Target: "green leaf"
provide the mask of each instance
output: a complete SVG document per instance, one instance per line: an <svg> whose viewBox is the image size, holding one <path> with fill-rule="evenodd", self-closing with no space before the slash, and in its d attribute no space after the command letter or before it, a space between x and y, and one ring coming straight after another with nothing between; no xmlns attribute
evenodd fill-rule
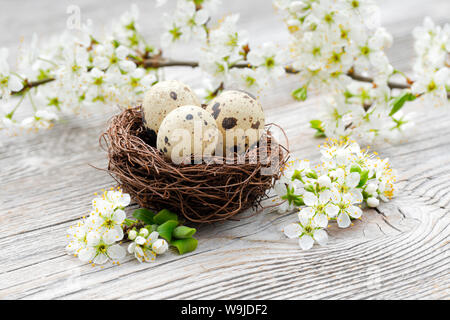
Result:
<svg viewBox="0 0 450 320"><path fill-rule="evenodd" d="M172 236L178 239L182 239L191 238L196 232L196 230L197 229L184 226L179 226L174 229Z"/></svg>
<svg viewBox="0 0 450 320"><path fill-rule="evenodd" d="M158 225L154 224L150 225L146 225L145 228L147 228L149 232L150 233L154 231L157 231Z"/></svg>
<svg viewBox="0 0 450 320"><path fill-rule="evenodd" d="M350 172L357 172L361 174L361 170L362 171L360 167L357 165L353 165L350 170Z"/></svg>
<svg viewBox="0 0 450 320"><path fill-rule="evenodd" d="M392 116L402 108L406 101L412 101L416 99L416 96L413 94L409 92L405 92L405 93L395 98L392 103L392 108L390 114L389 112L389 116Z"/></svg>
<svg viewBox="0 0 450 320"><path fill-rule="evenodd" d="M313 135L317 138L325 137L325 132L323 128L323 125L321 120L311 120L310 123L311 128L315 129L316 131L315 135Z"/></svg>
<svg viewBox="0 0 450 320"><path fill-rule="evenodd" d="M301 196L297 196L295 200L294 198L293 204L294 202L294 205L298 207L301 206L305 205L305 204L302 197Z"/></svg>
<svg viewBox="0 0 450 320"><path fill-rule="evenodd" d="M307 185L304 189L306 190L304 191L313 192L315 191L314 186L310 185Z"/></svg>
<svg viewBox="0 0 450 320"><path fill-rule="evenodd" d="M154 222L155 213L153 211L143 208L142 208L135 210L132 215L134 216L133 217L144 222L144 224L149 225L153 224Z"/></svg>
<svg viewBox="0 0 450 320"><path fill-rule="evenodd" d="M160 225L167 221L171 220L178 221L178 217L177 214L174 213L167 209L162 209L164 210L159 211L153 219L154 223Z"/></svg>
<svg viewBox="0 0 450 320"><path fill-rule="evenodd" d="M128 226L131 226L137 222L136 220L128 219L127 218L124 220L124 224Z"/></svg>
<svg viewBox="0 0 450 320"><path fill-rule="evenodd" d="M317 179L318 178L317 173L313 170L309 171L311 172L306 173L306 177L313 179Z"/></svg>
<svg viewBox="0 0 450 320"><path fill-rule="evenodd" d="M300 101L305 101L307 97L307 88L305 87L301 87L291 92L292 97L297 100Z"/></svg>
<svg viewBox="0 0 450 320"><path fill-rule="evenodd" d="M291 178L292 181L296 180L296 179L302 182L303 182L302 175L302 171L304 170L298 171L300 170L295 169L293 174Z"/></svg>
<svg viewBox="0 0 450 320"><path fill-rule="evenodd" d="M325 133L324 132L320 132L318 131L314 133L314 137L317 138L322 138L326 137Z"/></svg>
<svg viewBox="0 0 450 320"><path fill-rule="evenodd" d="M368 178L369 170L364 170L364 172L363 170L361 174L360 172L360 181L357 187L360 188L364 186L368 180Z"/></svg>
<svg viewBox="0 0 450 320"><path fill-rule="evenodd" d="M165 239L169 242L172 240L172 234L175 228L177 227L178 223L177 221L173 220L169 220L161 224L157 229L157 231L161 237Z"/></svg>
<svg viewBox="0 0 450 320"><path fill-rule="evenodd" d="M198 242L195 238L189 238L187 239L181 239L172 241L171 244L172 246L176 247L179 253L179 254L183 254L194 251L197 248Z"/></svg>

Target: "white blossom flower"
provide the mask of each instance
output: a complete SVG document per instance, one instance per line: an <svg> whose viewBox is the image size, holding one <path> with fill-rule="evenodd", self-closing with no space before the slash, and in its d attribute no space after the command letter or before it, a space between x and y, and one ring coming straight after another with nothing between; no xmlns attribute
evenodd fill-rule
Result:
<svg viewBox="0 0 450 320"><path fill-rule="evenodd" d="M6 48L1 48L0 51L0 95L3 99L7 99L12 92L21 90L23 87L23 83L19 77L15 74L11 74L7 58L8 60L9 50Z"/></svg>
<svg viewBox="0 0 450 320"><path fill-rule="evenodd" d="M337 221L338 226L341 228L345 228L349 227L351 222L350 217L356 219L362 217L362 211L360 207L353 205L361 202L363 198L356 198L354 194L350 193L343 193L336 189L332 189L332 204L327 212L331 216L335 216Z"/></svg>
<svg viewBox="0 0 450 320"><path fill-rule="evenodd" d="M167 48L172 44L179 40L189 41L193 38L204 41L206 38L205 24L209 18L209 12L203 8L197 7L194 1L178 0L175 12L171 14L164 14L164 23L167 30L161 37L161 44L163 48Z"/></svg>
<svg viewBox="0 0 450 320"><path fill-rule="evenodd" d="M265 42L260 49L252 49L248 54L247 58L250 64L257 67L257 71L260 77L265 77L272 79L278 78L285 74L284 63L285 65L284 51L276 47L273 43Z"/></svg>
<svg viewBox="0 0 450 320"><path fill-rule="evenodd" d="M330 202L332 193L329 190L320 191L318 196L310 192L305 192L303 199L304 202L307 207L303 208L299 213L299 217L300 221L307 221L310 219L312 219L313 224L318 227L324 228L328 225L328 221L327 208Z"/></svg>
<svg viewBox="0 0 450 320"><path fill-rule="evenodd" d="M100 233L94 232L89 232L86 237L86 247L79 251L78 256L82 262L91 262L95 264L103 264L109 261L119 260L123 258L126 254L125 250L119 244L115 244L115 240L113 239L103 237Z"/></svg>
<svg viewBox="0 0 450 320"><path fill-rule="evenodd" d="M434 104L448 104L447 95L447 88L450 81L450 69L443 66L440 70L433 74L429 74L429 73L421 75L421 77L414 82L411 88L412 92L416 94L424 94L427 99Z"/></svg>
<svg viewBox="0 0 450 320"><path fill-rule="evenodd" d="M88 229L84 221L79 221L76 226L72 226L67 230L69 241L68 245L66 246L66 250L68 254L72 254L76 255L78 254L80 250L84 249L87 245L87 241L86 237L88 233Z"/></svg>
<svg viewBox="0 0 450 320"><path fill-rule="evenodd" d="M123 232L122 225L126 217L125 213L122 209L116 208L118 209L104 211L92 212L90 216L87 220L89 227L93 230L103 235L103 237L109 241L118 241L122 240L124 235Z"/></svg>
<svg viewBox="0 0 450 320"><path fill-rule="evenodd" d="M328 241L328 237L327 233L323 229L319 228L312 227L309 223L304 224L300 223L292 223L284 228L284 232L287 237L292 239L293 238L298 238L299 245L303 250L307 250L311 249L315 241L321 245L325 245Z"/></svg>

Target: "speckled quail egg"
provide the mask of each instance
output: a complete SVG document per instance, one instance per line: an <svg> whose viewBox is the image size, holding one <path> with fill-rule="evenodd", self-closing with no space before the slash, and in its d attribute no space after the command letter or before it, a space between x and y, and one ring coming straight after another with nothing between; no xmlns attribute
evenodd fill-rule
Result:
<svg viewBox="0 0 450 320"><path fill-rule="evenodd" d="M181 106L190 105L200 106L200 103L195 93L185 84L176 80L170 80L168 81L163 81L158 83L153 86L146 92L142 106L143 114L143 120L145 125L148 129L148 132L152 139L156 139L159 128L163 120L169 112Z"/></svg>
<svg viewBox="0 0 450 320"><path fill-rule="evenodd" d="M222 141L219 141L223 148L223 156L231 152L235 151L239 153L245 152L249 148L255 146L260 139L265 125L265 117L260 103L254 96L244 91L231 90L224 92L214 99L207 105L206 109L214 118L222 136Z"/></svg>
<svg viewBox="0 0 450 320"><path fill-rule="evenodd" d="M212 155L215 151L218 140L218 136L219 132L214 118L206 111L200 107L192 105L186 105L172 110L164 119L161 124L157 137L157 147L166 157L176 163L184 162L185 157L189 157L189 162L192 154L196 157L207 157Z"/></svg>

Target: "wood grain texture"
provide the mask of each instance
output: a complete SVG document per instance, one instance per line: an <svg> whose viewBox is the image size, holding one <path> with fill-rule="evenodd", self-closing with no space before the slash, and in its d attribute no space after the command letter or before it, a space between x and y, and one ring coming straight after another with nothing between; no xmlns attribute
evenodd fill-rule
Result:
<svg viewBox="0 0 450 320"><path fill-rule="evenodd" d="M325 247L316 247L306 252L300 251L296 242L285 238L281 231L284 225L296 220L294 214L281 214L269 210L253 218L200 227L198 231L199 245L197 251L182 257L170 252L158 258L155 264L140 264L129 256L120 266L91 267L64 253L66 228L88 212L93 193L100 189L114 185L114 181L104 172L94 169L90 165L103 168L107 165L106 154L99 148L98 138L115 109L86 118L70 117L50 131L10 138L1 137L0 143L0 299L102 299L182 299L186 298L243 299L292 299L297 298L320 299L417 299L450 299L449 253L450 167L450 118L448 110L430 108L418 100L407 107L419 113L416 132L404 144L375 146L382 157L388 157L400 174L400 192L394 200L368 212L351 228L339 231L335 225L329 229L330 243ZM42 0L30 2L2 1L0 17L2 28L15 31L0 34L1 46L17 46L20 35L29 40L33 32L50 35L65 27L67 4L80 4L83 19L91 18L96 25L103 25L128 8L126 2L58 1ZM315 96L304 103L293 102L288 93L297 86L294 77L287 77L261 95L268 122L278 123L286 130L294 156L317 161L319 157L317 146L320 141L313 138L307 122L316 114L320 98ZM408 71L413 57L411 30L428 14L439 23L448 22L449 1L388 1L381 1L383 25L395 36L394 46L388 52L396 68ZM279 17L274 14L270 1L227 1L226 12L241 12L241 26L249 31L256 45L270 38L284 45L288 37ZM155 41L160 28L159 11L148 1L139 3L145 35ZM167 78L177 78L196 87L202 86L200 72L179 68L167 70ZM192 46L187 45L183 53L192 51ZM182 53L172 52L175 59ZM16 12L21 12L20 19L16 19ZM403 14L406 6L409 14Z"/></svg>

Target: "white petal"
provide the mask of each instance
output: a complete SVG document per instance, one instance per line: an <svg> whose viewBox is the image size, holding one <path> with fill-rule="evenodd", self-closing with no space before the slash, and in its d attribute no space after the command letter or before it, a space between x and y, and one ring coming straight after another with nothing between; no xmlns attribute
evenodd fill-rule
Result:
<svg viewBox="0 0 450 320"><path fill-rule="evenodd" d="M120 202L123 207L125 207L129 205L131 201L130 195L126 193L123 193Z"/></svg>
<svg viewBox="0 0 450 320"><path fill-rule="evenodd" d="M299 246L304 250L308 250L313 247L314 242L313 238L311 236L307 235L303 235L299 240Z"/></svg>
<svg viewBox="0 0 450 320"><path fill-rule="evenodd" d="M323 175L318 178L318 182L321 187L327 187L327 188L331 187L331 180L329 176L327 175Z"/></svg>
<svg viewBox="0 0 450 320"><path fill-rule="evenodd" d="M126 254L125 249L119 245L113 245L107 249L107 252L110 258L113 259L118 260L124 258Z"/></svg>
<svg viewBox="0 0 450 320"><path fill-rule="evenodd" d="M155 260L156 254L151 250L146 250L144 255L143 257L146 262L147 262Z"/></svg>
<svg viewBox="0 0 450 320"><path fill-rule="evenodd" d="M250 64L257 66L261 65L264 61L264 58L262 57L257 53L253 50L251 50L248 55L247 58Z"/></svg>
<svg viewBox="0 0 450 320"><path fill-rule="evenodd" d="M347 187L351 188L355 188L359 183L360 179L360 174L357 172L351 172L346 178L346 183Z"/></svg>
<svg viewBox="0 0 450 320"><path fill-rule="evenodd" d="M96 232L89 232L87 235L86 239L87 241L87 245L91 247L97 246L99 243L101 238L99 234Z"/></svg>
<svg viewBox="0 0 450 320"><path fill-rule="evenodd" d="M12 91L18 91L22 89L23 88L23 84L21 80L15 76L10 76L9 80L8 81L8 88Z"/></svg>
<svg viewBox="0 0 450 320"><path fill-rule="evenodd" d="M104 254L100 253L102 254L99 254L94 258L93 263L101 265L102 264L106 263L108 261L108 257Z"/></svg>
<svg viewBox="0 0 450 320"><path fill-rule="evenodd" d="M121 227L117 225L114 228L116 234L115 239L115 241L121 241L123 239L124 235L122 227Z"/></svg>
<svg viewBox="0 0 450 320"><path fill-rule="evenodd" d="M350 226L350 219L347 213L343 212L342 212L338 215L337 220L338 226L341 228L346 228Z"/></svg>
<svg viewBox="0 0 450 320"><path fill-rule="evenodd" d="M305 207L307 208L303 208L298 214L299 221L300 221L302 225L308 224L310 219L311 219L315 212L315 210L314 209L310 207Z"/></svg>
<svg viewBox="0 0 450 320"><path fill-rule="evenodd" d="M300 236L302 228L301 227L298 223L291 223L284 228L284 234L289 238L295 238Z"/></svg>
<svg viewBox="0 0 450 320"><path fill-rule="evenodd" d="M209 18L209 14L208 14L207 10L201 9L196 12L195 21L195 22L197 25L201 25L207 22L208 18Z"/></svg>
<svg viewBox="0 0 450 320"><path fill-rule="evenodd" d="M332 194L330 190L325 190L321 192L320 191L319 198L319 203L321 204L325 204L330 201Z"/></svg>
<svg viewBox="0 0 450 320"><path fill-rule="evenodd" d="M121 69L122 70L128 73L129 73L133 72L136 68L136 64L134 62L126 60L124 60L119 62L119 65Z"/></svg>
<svg viewBox="0 0 450 320"><path fill-rule="evenodd" d="M356 218L360 218L362 215L362 211L359 207L355 206L350 206L347 210L351 217Z"/></svg>
<svg viewBox="0 0 450 320"><path fill-rule="evenodd" d="M125 212L123 210L119 209L118 209L113 213L112 220L114 221L118 224L120 224L125 220L126 216Z"/></svg>
<svg viewBox="0 0 450 320"><path fill-rule="evenodd" d="M303 196L303 200L306 205L309 206L315 206L317 204L318 200L317 198L314 194L310 192L306 192Z"/></svg>
<svg viewBox="0 0 450 320"><path fill-rule="evenodd" d="M159 235L160 234L156 231L154 231L148 236L147 240L151 242L149 243L152 243L158 239Z"/></svg>
<svg viewBox="0 0 450 320"><path fill-rule="evenodd" d="M278 196L281 197L287 194L287 189L285 183L280 181L277 181L274 186L274 189Z"/></svg>
<svg viewBox="0 0 450 320"><path fill-rule="evenodd" d="M116 242L116 238L117 234L115 230L113 229L111 229L109 230L103 234L103 241L108 245L110 245Z"/></svg>
<svg viewBox="0 0 450 320"><path fill-rule="evenodd" d="M140 256L142 257L144 256L144 252L142 248L143 247L137 246L135 248L135 253Z"/></svg>
<svg viewBox="0 0 450 320"><path fill-rule="evenodd" d="M320 245L324 245L326 244L328 240L328 236L326 231L322 229L318 229L314 231L314 235L313 236L316 242L317 241Z"/></svg>
<svg viewBox="0 0 450 320"><path fill-rule="evenodd" d="M318 214L314 217L313 221L315 225L319 227L324 228L328 225L328 219L326 215L324 214Z"/></svg>
<svg viewBox="0 0 450 320"><path fill-rule="evenodd" d="M125 46L121 45L116 49L116 56L120 59L125 59L129 52L129 51Z"/></svg>
<svg viewBox="0 0 450 320"><path fill-rule="evenodd" d="M325 210L326 214L331 218L333 218L338 214L340 209L338 209L340 208L336 205L331 204L327 206Z"/></svg>
<svg viewBox="0 0 450 320"><path fill-rule="evenodd" d="M128 246L128 252L131 254L135 252L136 244L137 243L133 242Z"/></svg>
<svg viewBox="0 0 450 320"><path fill-rule="evenodd" d="M97 251L93 248L89 247L81 250L80 251L78 255L79 259L84 262L88 262L92 260L96 252Z"/></svg>
<svg viewBox="0 0 450 320"><path fill-rule="evenodd" d="M363 200L363 198L361 190L357 189L353 189L351 192L353 198L352 203L361 203Z"/></svg>

